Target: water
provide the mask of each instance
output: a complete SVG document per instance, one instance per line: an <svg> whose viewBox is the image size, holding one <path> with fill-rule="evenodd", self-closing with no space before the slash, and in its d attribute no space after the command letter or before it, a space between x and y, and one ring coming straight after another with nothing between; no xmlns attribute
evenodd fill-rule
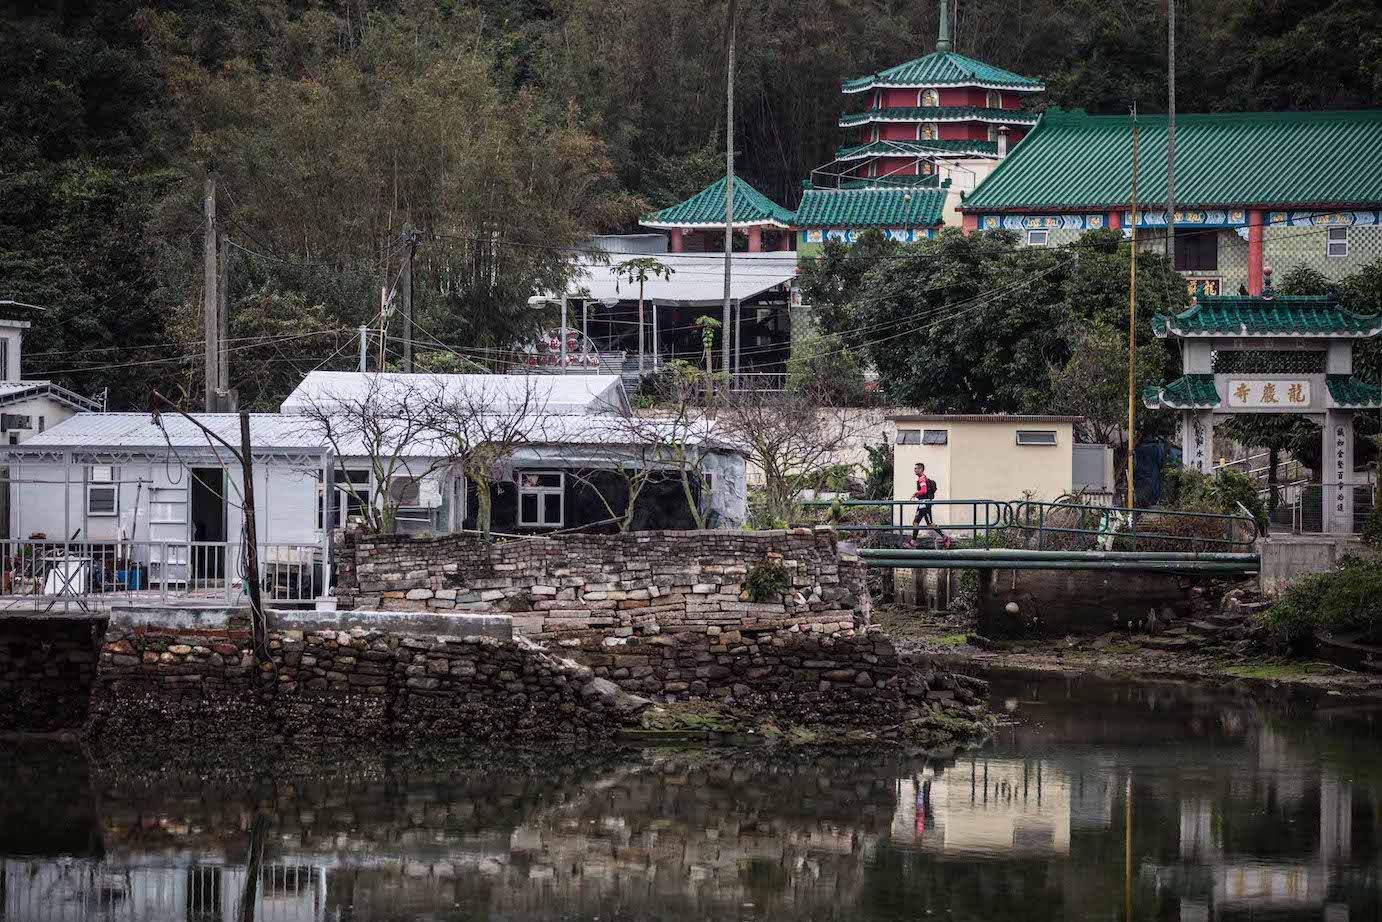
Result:
<svg viewBox="0 0 1382 922"><path fill-rule="evenodd" d="M46 743L0 748L0 920L232 922L248 904L256 920L807 920L1122 920L1210 920L1382 920L1382 710L1342 699L1280 700L1185 687L1011 675L994 681L994 705L1014 718L990 745L945 764L880 752L823 755L714 750L486 751L432 761L417 753L323 765L221 771L234 759L217 757L212 774L141 770L84 759L77 750Z"/></svg>

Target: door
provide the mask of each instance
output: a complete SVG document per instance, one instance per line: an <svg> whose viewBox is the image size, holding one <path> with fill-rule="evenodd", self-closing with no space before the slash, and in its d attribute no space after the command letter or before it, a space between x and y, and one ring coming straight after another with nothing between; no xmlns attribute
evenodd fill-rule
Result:
<svg viewBox="0 0 1382 922"><path fill-rule="evenodd" d="M192 576L204 584L225 579L225 543L227 539L226 494L225 471L220 468L193 468L191 472L191 522L193 546Z"/></svg>

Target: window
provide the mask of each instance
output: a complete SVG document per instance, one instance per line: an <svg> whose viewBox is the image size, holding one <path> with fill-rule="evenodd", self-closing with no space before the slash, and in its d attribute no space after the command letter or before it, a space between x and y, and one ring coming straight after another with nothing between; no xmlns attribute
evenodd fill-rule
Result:
<svg viewBox="0 0 1382 922"><path fill-rule="evenodd" d="M188 489L183 486L173 486L171 487L152 487L150 491L149 515L151 524L183 524L187 523L188 503Z"/></svg>
<svg viewBox="0 0 1382 922"><path fill-rule="evenodd" d="M900 429L897 431L896 444L903 445L917 445L922 444L922 434L920 430L908 430Z"/></svg>
<svg viewBox="0 0 1382 922"><path fill-rule="evenodd" d="M922 123L919 127L919 131L918 140L935 140L937 133L936 125L930 123Z"/></svg>
<svg viewBox="0 0 1382 922"><path fill-rule="evenodd" d="M1017 445L1036 446L1053 446L1057 444L1056 434L1055 430L1017 430L1016 441Z"/></svg>
<svg viewBox="0 0 1382 922"><path fill-rule="evenodd" d="M38 432L43 433L46 429L46 418L41 415L38 418Z"/></svg>
<svg viewBox="0 0 1382 922"><path fill-rule="evenodd" d="M519 527L559 527L563 524L564 504L564 474L556 472L523 471L518 474L519 496Z"/></svg>
<svg viewBox="0 0 1382 922"><path fill-rule="evenodd" d="M87 512L88 516L106 517L115 516L118 511L118 484L116 484L114 468L110 466L94 466L89 469L87 491Z"/></svg>
<svg viewBox="0 0 1382 922"><path fill-rule="evenodd" d="M1331 227L1327 229L1326 256L1332 258L1348 257L1348 227Z"/></svg>
<svg viewBox="0 0 1382 922"><path fill-rule="evenodd" d="M1002 108L1002 103L1000 92L990 90L987 94L986 103L988 108Z"/></svg>
<svg viewBox="0 0 1382 922"><path fill-rule="evenodd" d="M0 380L6 381L10 380L9 367L9 347L10 343L8 338L0 338Z"/></svg>
<svg viewBox="0 0 1382 922"><path fill-rule="evenodd" d="M948 430L924 430L922 434L922 444L931 445L948 445Z"/></svg>
<svg viewBox="0 0 1382 922"><path fill-rule="evenodd" d="M366 506L372 502L371 486L371 473L367 470L343 470L338 468L334 471L335 499L333 527L340 526L351 518L363 518L366 514ZM319 530L323 528L324 498L324 491L318 489L317 526ZM320 485L321 477L319 472L318 479Z"/></svg>
<svg viewBox="0 0 1382 922"><path fill-rule="evenodd" d="M920 101L920 106L925 107L937 107L939 104L937 91L933 89L922 90Z"/></svg>
<svg viewBox="0 0 1382 922"><path fill-rule="evenodd" d="M991 124L987 126L987 140L991 142L995 142L999 140L999 130L997 125Z"/></svg>
<svg viewBox="0 0 1382 922"><path fill-rule="evenodd" d="M1177 233L1175 247L1175 269L1179 271L1218 270L1218 233L1214 231L1193 231L1188 233Z"/></svg>
<svg viewBox="0 0 1382 922"><path fill-rule="evenodd" d="M1027 231L1027 244L1030 246L1047 246L1049 239L1049 230L1045 229L1033 229Z"/></svg>

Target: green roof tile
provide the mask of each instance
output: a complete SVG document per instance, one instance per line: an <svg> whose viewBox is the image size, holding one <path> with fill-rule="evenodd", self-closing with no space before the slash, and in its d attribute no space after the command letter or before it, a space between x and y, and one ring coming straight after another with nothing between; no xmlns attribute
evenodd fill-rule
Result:
<svg viewBox="0 0 1382 922"><path fill-rule="evenodd" d="M1153 385L1144 388L1142 394L1145 405L1152 409L1175 408L1181 409L1198 408L1209 408L1218 406L1220 399L1215 383L1214 374L1192 374L1180 377L1162 386Z"/></svg>
<svg viewBox="0 0 1382 922"><path fill-rule="evenodd" d="M1018 125L1034 125L1038 119L1038 114L1027 110L974 107L886 107L842 115L839 120L839 126L844 128L853 127L873 122L940 122L979 121Z"/></svg>
<svg viewBox="0 0 1382 922"><path fill-rule="evenodd" d="M921 87L976 86L985 88L1041 91L1045 86L1040 82L953 52L937 51L868 76L844 81L843 88L844 93L862 92L877 87Z"/></svg>
<svg viewBox="0 0 1382 922"><path fill-rule="evenodd" d="M643 217L639 223L651 227L723 227L725 222L726 181L723 177L699 193L682 202ZM733 218L735 226L766 224L782 227L792 226L793 213L769 199L742 179L736 176L734 183L734 209Z"/></svg>
<svg viewBox="0 0 1382 922"><path fill-rule="evenodd" d="M882 156L932 156L971 153L997 156L997 142L963 140L881 141L841 148L836 151L836 160L859 159Z"/></svg>
<svg viewBox="0 0 1382 922"><path fill-rule="evenodd" d="M1330 396L1337 406L1372 408L1382 407L1382 387L1372 384L1349 375L1327 375L1326 382Z"/></svg>
<svg viewBox="0 0 1382 922"><path fill-rule="evenodd" d="M805 191L794 222L799 227L842 228L895 228L932 227L941 223L942 208L947 196L944 188L911 190L893 189L823 190L815 189Z"/></svg>
<svg viewBox="0 0 1382 922"><path fill-rule="evenodd" d="M1363 111L1190 114L1176 116L1176 195L1178 207L1369 205L1382 204L1382 110ZM1091 116L1082 111L1048 110L1010 155L965 200L964 211L1035 211L1086 210L1128 206L1131 195L1131 122L1126 116ZM1148 207L1164 205L1166 190L1166 117L1140 116L1138 199Z"/></svg>
<svg viewBox="0 0 1382 922"><path fill-rule="evenodd" d="M1322 296L1277 296L1270 298L1239 296L1201 296L1192 307L1176 315L1156 315L1151 323L1156 336L1290 335L1372 337L1382 331L1382 316L1357 314L1346 309L1330 298Z"/></svg>

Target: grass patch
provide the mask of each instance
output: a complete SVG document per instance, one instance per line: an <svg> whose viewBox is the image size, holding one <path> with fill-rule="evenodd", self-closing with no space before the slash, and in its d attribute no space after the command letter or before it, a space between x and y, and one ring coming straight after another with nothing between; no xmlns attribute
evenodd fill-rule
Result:
<svg viewBox="0 0 1382 922"><path fill-rule="evenodd" d="M935 639L935 643L942 646L949 646L954 647L966 644L968 639L966 634L962 633L944 635Z"/></svg>
<svg viewBox="0 0 1382 922"><path fill-rule="evenodd" d="M1328 671L1326 667L1313 664L1289 663L1244 665L1228 667L1224 670L1227 675L1239 678L1274 680L1286 680L1302 678L1314 674Z"/></svg>

